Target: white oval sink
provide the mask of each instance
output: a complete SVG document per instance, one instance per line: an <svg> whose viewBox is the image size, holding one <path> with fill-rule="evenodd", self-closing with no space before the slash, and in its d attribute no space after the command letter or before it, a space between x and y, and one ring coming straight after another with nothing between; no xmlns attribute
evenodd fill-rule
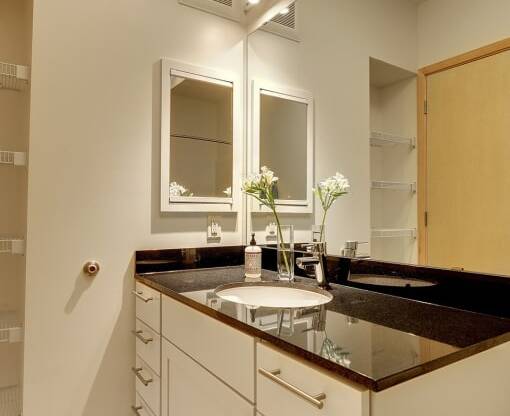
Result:
<svg viewBox="0 0 510 416"><path fill-rule="evenodd" d="M374 275L354 275L349 277L349 281L356 283L367 285L383 286L390 287L418 288L425 287L429 287L437 285L436 282L413 278L403 278L394 276Z"/></svg>
<svg viewBox="0 0 510 416"><path fill-rule="evenodd" d="M269 282L261 282L257 283L236 283L223 285L216 288L214 292L218 297L228 301L251 306L278 308L302 308L322 305L329 302L334 298L331 294L324 290L306 285L300 284Z"/></svg>

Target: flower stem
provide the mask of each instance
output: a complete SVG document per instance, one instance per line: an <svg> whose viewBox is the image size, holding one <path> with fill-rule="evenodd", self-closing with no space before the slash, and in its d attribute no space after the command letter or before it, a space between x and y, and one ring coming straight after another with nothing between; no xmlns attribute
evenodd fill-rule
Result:
<svg viewBox="0 0 510 416"><path fill-rule="evenodd" d="M328 209L324 209L321 226L319 241L320 242L322 243L323 242L324 232L325 221Z"/></svg>
<svg viewBox="0 0 510 416"><path fill-rule="evenodd" d="M272 208L273 212L277 225L277 229L279 236L280 246L280 250L283 256L285 265L290 278L291 272L289 263L289 259L287 257L287 253L285 249L285 243L283 240L283 234L281 229L281 225L275 208L274 209L274 206L270 208Z"/></svg>

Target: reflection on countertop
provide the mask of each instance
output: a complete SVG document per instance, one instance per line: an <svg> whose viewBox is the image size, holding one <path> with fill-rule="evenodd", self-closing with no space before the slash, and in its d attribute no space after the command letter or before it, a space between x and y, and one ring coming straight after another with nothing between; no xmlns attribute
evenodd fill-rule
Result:
<svg viewBox="0 0 510 416"><path fill-rule="evenodd" d="M287 309L250 307L221 299L214 294L214 289L221 284L243 281L243 267L223 267L217 268L137 275L137 279L158 290L238 329L265 340L285 350L377 391L387 388L501 343L510 340L510 320L461 310L424 303L356 288L333 284L331 292L333 300L325 306L299 309ZM276 280L275 272L264 271L263 277L265 281ZM303 278L300 283L314 285L314 280Z"/></svg>

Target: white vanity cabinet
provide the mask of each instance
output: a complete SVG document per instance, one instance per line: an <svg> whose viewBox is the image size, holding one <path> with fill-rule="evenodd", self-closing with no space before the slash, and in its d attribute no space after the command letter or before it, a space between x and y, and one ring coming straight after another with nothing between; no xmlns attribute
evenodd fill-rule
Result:
<svg viewBox="0 0 510 416"><path fill-rule="evenodd" d="M162 416L169 416L254 416L254 405L246 400L236 391L165 339L162 340Z"/></svg>
<svg viewBox="0 0 510 416"><path fill-rule="evenodd" d="M161 365L161 338L160 334L161 320L161 294L157 291L137 281L133 294L136 299L136 318L132 332L136 341L136 354L135 361L132 367L135 379L136 391L136 402L133 406L134 413L143 416L160 416L160 393L161 389L160 385Z"/></svg>
<svg viewBox="0 0 510 416"><path fill-rule="evenodd" d="M133 413L139 416L155 416L150 409L149 405L143 400L139 393L136 393L136 400L135 405L132 406Z"/></svg>
<svg viewBox="0 0 510 416"><path fill-rule="evenodd" d="M137 310L133 332L136 337L137 354L133 366L135 372L137 396L132 408L140 416L317 416L427 416L431 415L476 416L487 414L494 416L506 416L510 413L508 366L501 364L507 362L510 351L510 342L378 392L374 392L292 355L286 353L266 342L246 334L204 313L137 282L136 286Z"/></svg>

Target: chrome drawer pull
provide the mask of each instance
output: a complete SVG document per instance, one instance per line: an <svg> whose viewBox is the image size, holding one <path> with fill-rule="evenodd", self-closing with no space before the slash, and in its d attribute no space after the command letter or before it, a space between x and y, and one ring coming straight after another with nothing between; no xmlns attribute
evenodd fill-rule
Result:
<svg viewBox="0 0 510 416"><path fill-rule="evenodd" d="M147 298L143 296L143 292L134 290L132 292L136 297L140 299L146 303L150 302L151 301L155 299L152 297L147 297Z"/></svg>
<svg viewBox="0 0 510 416"><path fill-rule="evenodd" d="M132 333L142 342L147 345L148 344L153 341L153 339L152 337L146 338L143 336L143 331L141 330L133 330Z"/></svg>
<svg viewBox="0 0 510 416"><path fill-rule="evenodd" d="M138 411L143 409L143 406L131 406L132 409L135 414L139 416L142 416L140 412Z"/></svg>
<svg viewBox="0 0 510 416"><path fill-rule="evenodd" d="M277 376L282 373L280 370L269 371L259 367L258 372L262 375L281 386L288 390L292 392L301 398L307 401L319 409L322 409L324 405L323 401L326 399L326 395L323 393L313 396L309 395L293 385L285 381Z"/></svg>
<svg viewBox="0 0 510 416"><path fill-rule="evenodd" d="M137 368L132 366L132 370L140 381L146 386L147 386L154 381L153 380L152 378L146 379L141 375L141 371L144 369L140 367Z"/></svg>

